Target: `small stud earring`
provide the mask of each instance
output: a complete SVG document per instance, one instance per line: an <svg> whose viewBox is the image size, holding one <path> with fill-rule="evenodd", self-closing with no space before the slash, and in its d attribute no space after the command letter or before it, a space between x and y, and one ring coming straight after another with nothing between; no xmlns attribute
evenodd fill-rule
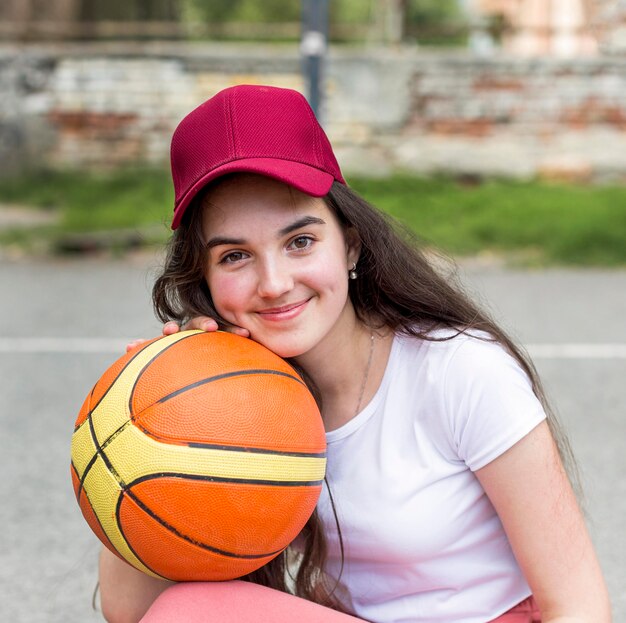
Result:
<svg viewBox="0 0 626 623"><path fill-rule="evenodd" d="M353 262L352 267L349 271L349 278L350 280L354 280L357 279L358 273L357 275L356 268L356 263L354 263Z"/></svg>

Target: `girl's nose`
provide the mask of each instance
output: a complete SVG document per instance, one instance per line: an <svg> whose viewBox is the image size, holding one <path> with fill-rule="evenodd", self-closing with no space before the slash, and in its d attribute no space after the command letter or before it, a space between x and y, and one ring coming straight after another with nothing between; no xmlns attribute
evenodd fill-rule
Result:
<svg viewBox="0 0 626 623"><path fill-rule="evenodd" d="M260 297L270 299L275 299L291 290L293 286L293 278L290 272L282 261L275 259L264 261L259 272L257 290Z"/></svg>

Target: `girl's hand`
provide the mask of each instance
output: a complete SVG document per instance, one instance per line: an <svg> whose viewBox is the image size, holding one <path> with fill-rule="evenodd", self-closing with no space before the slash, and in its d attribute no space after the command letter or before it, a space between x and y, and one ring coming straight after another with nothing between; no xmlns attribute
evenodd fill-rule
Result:
<svg viewBox="0 0 626 623"><path fill-rule="evenodd" d="M127 344L125 349L127 353L144 343L148 341L147 339L143 339L139 338L141 339L136 339L132 341Z"/></svg>
<svg viewBox="0 0 626 623"><path fill-rule="evenodd" d="M209 332L218 331L218 324L213 318L206 316L199 316L193 318L182 327L174 321L170 321L164 324L162 331L163 335L171 335L183 330L199 330ZM235 326L228 326L226 330L242 337L250 337L250 332L246 329ZM130 351L147 341L146 339L136 339L126 345L126 352Z"/></svg>
<svg viewBox="0 0 626 623"><path fill-rule="evenodd" d="M217 322L213 318L206 316L199 316L193 318L183 326L182 330L199 330L208 332L217 331L219 327ZM171 321L164 324L163 329L163 335L170 335L178 332L181 328L176 322ZM250 332L246 329L236 326L228 326L224 330L243 337L250 337Z"/></svg>

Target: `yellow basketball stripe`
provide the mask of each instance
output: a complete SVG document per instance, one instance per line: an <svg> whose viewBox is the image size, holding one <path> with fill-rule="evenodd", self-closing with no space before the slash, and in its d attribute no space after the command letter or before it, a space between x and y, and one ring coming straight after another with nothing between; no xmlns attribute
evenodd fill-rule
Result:
<svg viewBox="0 0 626 623"><path fill-rule="evenodd" d="M78 477L82 478L84 472L87 466L92 459L96 452L96 448L91 433L88 422L75 431L72 438L72 447L71 451L72 457L72 462L77 472Z"/></svg>
<svg viewBox="0 0 626 623"><path fill-rule="evenodd" d="M168 444L154 440L132 425L127 428L108 445L105 451L111 462L116 468L123 482L127 484L139 478L156 473L168 472L211 477L267 481L300 482L320 481L324 478L326 458L320 457L309 457L236 451Z"/></svg>
<svg viewBox="0 0 626 623"><path fill-rule="evenodd" d="M84 489L104 531L114 547L128 562L138 569L154 577L161 577L149 569L137 558L128 545L119 529L116 519L116 508L121 490L116 480L107 468L102 459L98 458L87 475L84 482Z"/></svg>
<svg viewBox="0 0 626 623"><path fill-rule="evenodd" d="M189 332L181 332L167 336L149 345L137 354L126 366L98 405L93 411L93 423L97 438L102 443L113 434L130 419L130 409L129 402L135 382L141 371L154 357L171 345L189 336ZM97 417L97 413L101 411L105 413L107 417ZM82 426L88 426L87 420Z"/></svg>

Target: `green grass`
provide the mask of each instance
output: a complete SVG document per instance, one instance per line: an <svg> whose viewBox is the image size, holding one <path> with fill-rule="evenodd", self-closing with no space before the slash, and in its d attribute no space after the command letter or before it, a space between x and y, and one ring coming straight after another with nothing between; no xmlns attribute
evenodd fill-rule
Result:
<svg viewBox="0 0 626 623"><path fill-rule="evenodd" d="M626 186L580 186L504 180L487 180L481 183L465 184L449 178L422 178L398 175L387 179L349 178L351 185L372 203L385 210L409 226L427 243L459 256L490 252L501 254L526 263L588 265L626 265ZM0 204L21 204L44 210L51 210L59 215L58 224L29 230L0 230L0 244L19 244L27 247L34 237L53 239L81 232L131 230L145 233L144 240L159 244L167 238L173 198L169 173L164 170L126 170L108 173L47 172L0 180Z"/></svg>
<svg viewBox="0 0 626 623"><path fill-rule="evenodd" d="M23 205L53 213L58 216L57 224L22 228L0 228L0 246L10 246L24 252L78 252L108 248L118 254L140 245L162 244L167 240L173 205L173 192L168 171L154 169L131 169L105 173L47 171L0 180L0 204Z"/></svg>
<svg viewBox="0 0 626 623"><path fill-rule="evenodd" d="M167 208L173 206L173 193L168 172L154 169L128 169L108 173L68 172L47 171L0 180L0 203L21 204L58 212L60 216L59 229L65 232L75 232L122 228L132 228L167 221Z"/></svg>
<svg viewBox="0 0 626 623"><path fill-rule="evenodd" d="M626 265L626 186L580 186L506 180L488 180L480 184L468 186L445 178L426 179L400 176L385 180L355 179L350 183L372 203L385 210L406 224L425 240L453 254L472 255L487 251L516 254L519 258L538 263L585 265Z"/></svg>

